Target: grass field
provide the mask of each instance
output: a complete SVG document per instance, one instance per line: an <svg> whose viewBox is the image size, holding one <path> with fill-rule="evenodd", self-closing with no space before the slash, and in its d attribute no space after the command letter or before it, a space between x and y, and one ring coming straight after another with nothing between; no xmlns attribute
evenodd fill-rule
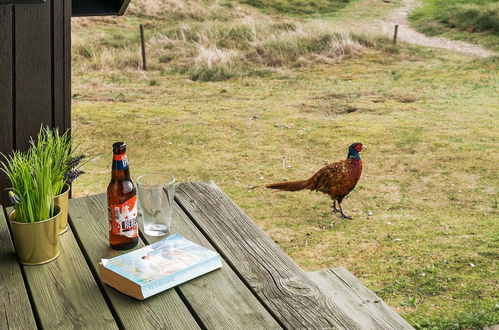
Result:
<svg viewBox="0 0 499 330"><path fill-rule="evenodd" d="M350 0L321 0L313 1L291 0L243 0L242 3L250 5L270 13L275 12L283 14L297 15L310 15L333 12L345 6Z"/></svg>
<svg viewBox="0 0 499 330"><path fill-rule="evenodd" d="M105 191L110 175L111 144L118 140L126 140L133 178L145 172L162 171L174 174L181 181L213 180L304 269L309 271L344 265L418 329L475 329L499 323L499 310L497 274L498 246L498 141L497 58L478 60L450 53L404 45L394 48L381 38L370 36L346 36L349 48L335 48L335 37L320 22L263 14L246 6L226 8L223 3L209 2L179 9L181 21L151 8L147 14L137 1L128 17L117 19L77 20L74 29L73 122L79 140L94 156L84 169L87 173L75 183L75 196ZM362 142L368 147L363 153L364 173L358 186L343 203L344 209L354 220L343 220L332 214L327 196L310 192L282 193L258 187L265 183L306 178L325 164L345 158L347 146L353 142ZM151 70L140 72L136 32L138 23L145 23L148 28ZM281 59L279 63L268 62L282 46L271 43L276 33L297 56ZM209 75L227 69L222 81L204 82L193 78L201 68L210 68ZM325 33L327 47L311 48L307 46L315 28ZM270 53L252 57L252 49L263 44ZM191 33L201 16L205 34ZM235 32L223 34L223 27L240 27ZM347 12L360 2L354 2L343 9ZM176 2L157 2L172 7ZM335 54L331 49L350 49ZM277 29L271 32L263 27L273 26ZM89 33L93 34L95 41L87 39Z"/></svg>
<svg viewBox="0 0 499 330"><path fill-rule="evenodd" d="M496 51L499 51L499 3L495 0L423 0L423 5L412 12L409 18L413 21L415 28L424 33L432 36L437 35L441 35L449 38L471 42Z"/></svg>

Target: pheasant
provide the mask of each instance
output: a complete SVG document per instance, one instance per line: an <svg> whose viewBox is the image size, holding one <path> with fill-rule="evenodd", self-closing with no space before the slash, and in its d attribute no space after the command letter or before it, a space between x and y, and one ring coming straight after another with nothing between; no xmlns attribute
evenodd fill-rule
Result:
<svg viewBox="0 0 499 330"><path fill-rule="evenodd" d="M307 189L314 191L319 191L329 195L333 201L332 209L334 213L339 212L343 218L352 219L351 217L345 215L342 209L341 204L342 200L353 190L360 178L362 170L362 162L359 153L366 147L359 143L354 143L349 146L347 159L330 164L321 169L308 179L304 180L267 184L266 188L278 189L284 191L297 191ZM338 202L338 210L336 207L336 202Z"/></svg>

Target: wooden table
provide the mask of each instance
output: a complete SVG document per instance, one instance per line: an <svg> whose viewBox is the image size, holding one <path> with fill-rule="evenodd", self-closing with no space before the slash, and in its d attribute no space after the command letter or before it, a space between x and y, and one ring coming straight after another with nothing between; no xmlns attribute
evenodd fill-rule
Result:
<svg viewBox="0 0 499 330"><path fill-rule="evenodd" d="M325 329L335 328L356 329L411 329L413 328L343 267L309 273L303 271L213 183L181 183L177 188L172 233L178 233L199 244L218 251L224 259L222 268L142 301L135 300L102 283L99 278L98 263L101 258L108 258L122 253L109 248L106 198L104 194L72 199L69 206L70 229L61 236L61 253L55 261L39 266L23 266L17 262L5 218L5 212L0 212L0 329L29 329L34 328L57 329L78 328L101 329L121 328L134 329ZM155 242L155 238L143 236L138 247Z"/></svg>

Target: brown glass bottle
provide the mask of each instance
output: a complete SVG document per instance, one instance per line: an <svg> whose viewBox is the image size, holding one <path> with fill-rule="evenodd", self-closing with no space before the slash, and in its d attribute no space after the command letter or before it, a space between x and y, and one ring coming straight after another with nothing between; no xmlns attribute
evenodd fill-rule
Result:
<svg viewBox="0 0 499 330"><path fill-rule="evenodd" d="M128 164L128 159L126 153L126 144L123 142L115 142L113 148L112 177L107 189L107 198L109 213L109 241L110 245L113 249L124 250L135 247L138 243L137 206L137 199L135 186L131 179Z"/></svg>

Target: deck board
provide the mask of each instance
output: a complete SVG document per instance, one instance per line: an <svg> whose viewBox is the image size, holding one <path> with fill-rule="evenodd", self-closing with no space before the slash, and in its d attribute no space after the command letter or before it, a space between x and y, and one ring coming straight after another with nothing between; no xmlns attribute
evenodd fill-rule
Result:
<svg viewBox="0 0 499 330"><path fill-rule="evenodd" d="M5 214L1 205L0 207L0 299L0 329L32 329L36 328L36 324L35 319L24 282L20 267L16 257L14 247L11 240Z"/></svg>
<svg viewBox="0 0 499 330"><path fill-rule="evenodd" d="M170 290L151 297L143 301L139 301L120 292L100 282L108 299L112 306L114 314L117 318L119 324L131 329L199 329L199 326L175 290ZM110 258L126 252L113 250L109 247L108 232L107 204L103 202L104 194L81 198L71 199L69 205L70 225L77 231L79 244L87 259L94 274L98 274L98 264L102 258ZM145 246L140 239L138 247Z"/></svg>
<svg viewBox="0 0 499 330"><path fill-rule="evenodd" d="M221 269L199 277L179 286L179 290L208 329L278 329L282 329L279 325L235 273L224 260ZM215 250L209 242L179 207L175 205L174 209L171 233L179 233L188 239L207 248ZM151 244L165 237L153 237L145 235L146 240Z"/></svg>
<svg viewBox="0 0 499 330"><path fill-rule="evenodd" d="M210 240L217 249L231 265L247 282L262 302L278 319L281 324L290 329L322 329L333 328L364 329L363 324L355 319L355 315L350 315L339 305L322 292L316 284L312 282L287 254L286 254L212 182L206 183L193 182L180 184L176 196L178 202ZM374 329L383 329L382 325L373 320Z"/></svg>
<svg viewBox="0 0 499 330"><path fill-rule="evenodd" d="M106 194L90 196L69 200L70 229L61 236L61 252L57 259L44 265L22 266L17 261L5 217L7 210L0 209L0 306L0 329L18 328L27 329L37 328L54 329L64 328L133 329L375 329L413 329L407 322L349 272L341 267L306 273L249 218L213 183L181 183L177 189L171 233L179 233L194 242L220 253L223 258L223 267L142 301L130 297L101 282L99 278L98 265L101 258L110 258L130 251L117 251L109 248ZM163 238L141 235L138 248Z"/></svg>
<svg viewBox="0 0 499 330"><path fill-rule="evenodd" d="M62 328L84 328L117 329L115 321L103 297L100 292L74 237L70 227L64 234L60 235L60 254L55 260L45 264L33 266L22 265L41 327L49 329Z"/></svg>
<svg viewBox="0 0 499 330"><path fill-rule="evenodd" d="M365 286L352 274L346 269L342 267L327 269L306 274L336 301L341 301L345 308L350 308L352 312L357 314L359 318L369 322L375 321L383 325L385 329L413 329L413 327L399 315L394 311L380 298ZM366 323L366 328L369 328L368 323Z"/></svg>

